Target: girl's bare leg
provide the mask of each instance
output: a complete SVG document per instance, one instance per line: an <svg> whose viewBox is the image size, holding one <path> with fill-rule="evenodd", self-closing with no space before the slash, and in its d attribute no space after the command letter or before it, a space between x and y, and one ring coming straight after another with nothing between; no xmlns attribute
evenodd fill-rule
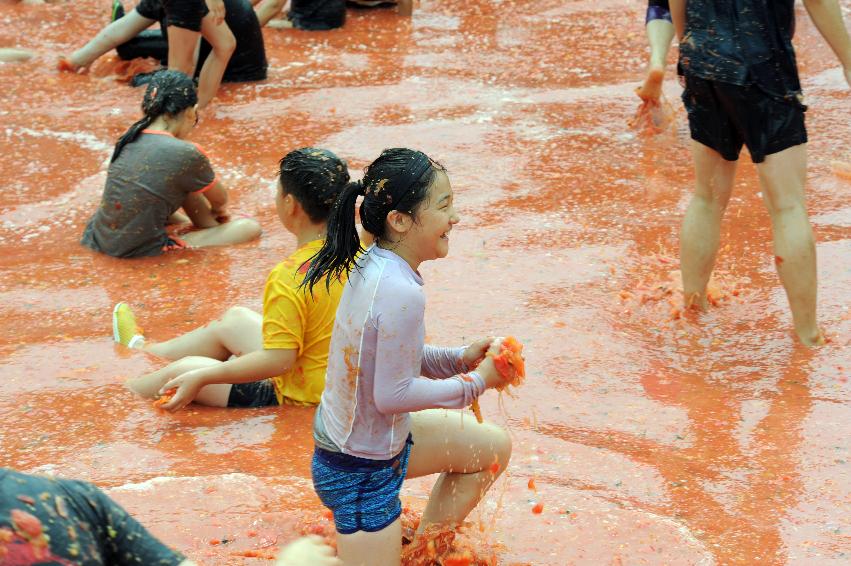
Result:
<svg viewBox="0 0 851 566"><path fill-rule="evenodd" d="M236 47L236 39L227 24L216 25L213 18L208 14L202 21L201 35L210 43L212 49L204 63L199 75L198 96L198 102L199 108L204 108L214 97L219 87L228 63Z"/></svg>
<svg viewBox="0 0 851 566"><path fill-rule="evenodd" d="M89 66L99 57L113 49L135 37L142 31L152 25L155 21L142 16L134 9L122 17L114 21L104 28L83 47L71 54L67 61L75 70Z"/></svg>
<svg viewBox="0 0 851 566"><path fill-rule="evenodd" d="M256 239L262 232L262 228L256 220L248 218L239 218L223 223L219 223L212 213L209 201L202 195L192 193L187 197L183 204L183 208L195 226L202 229L184 234L181 239L191 246L196 248L239 244Z"/></svg>
<svg viewBox="0 0 851 566"><path fill-rule="evenodd" d="M287 0L261 0L257 0L254 4L261 4L255 8L257 18L261 27L265 26L268 22L280 14L287 3Z"/></svg>
<svg viewBox="0 0 851 566"><path fill-rule="evenodd" d="M225 361L232 355L239 356L263 349L262 336L262 315L250 309L240 306L229 308L222 317L203 327L193 330L188 333L167 341L156 343L146 343L143 349L160 357L172 360L179 360L188 356L198 356L219 361Z"/></svg>
<svg viewBox="0 0 851 566"><path fill-rule="evenodd" d="M504 430L490 423L479 424L472 416L453 411L429 410L412 414L413 445L406 478L411 478L440 473L420 523L420 532L431 523L452 526L460 524L478 503L483 495L507 465L511 454L511 440ZM339 556L346 566L399 565L401 560L401 521L397 520L383 530L374 533L360 532L348 535L337 534Z"/></svg>
<svg viewBox="0 0 851 566"><path fill-rule="evenodd" d="M262 232L262 228L256 220L249 218L239 218L216 226L188 233L180 237L193 248L233 245L248 242L259 237Z"/></svg>
<svg viewBox="0 0 851 566"><path fill-rule="evenodd" d="M189 356L173 362L161 369L137 378L128 379L125 384L130 390L143 397L153 399L159 397L159 390L169 381L188 371L222 363L218 360L196 356ZM203 387L193 402L204 405L218 407L226 407L232 386L231 384L214 384Z"/></svg>
<svg viewBox="0 0 851 566"><path fill-rule="evenodd" d="M351 534L337 534L337 540L338 556L345 566L399 566L401 562L402 542L401 520L397 519L392 524L377 532L369 532L361 531Z"/></svg>
<svg viewBox="0 0 851 566"><path fill-rule="evenodd" d="M406 477L411 478L440 473L439 477L433 488L419 527L419 533L430 524L454 526L460 524L476 506L482 497L507 465L511 454L511 440L505 430L491 423L478 423L474 417L454 411L438 410L428 410L412 414L412 433L414 441Z"/></svg>

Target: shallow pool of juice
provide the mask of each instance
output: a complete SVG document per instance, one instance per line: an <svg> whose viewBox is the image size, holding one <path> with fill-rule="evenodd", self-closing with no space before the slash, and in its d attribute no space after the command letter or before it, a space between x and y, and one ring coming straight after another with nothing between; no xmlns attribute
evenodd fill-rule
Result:
<svg viewBox="0 0 851 566"><path fill-rule="evenodd" d="M501 564L846 564L851 557L851 455L849 449L851 341L851 214L848 180L833 173L831 161L851 161L849 92L828 48L801 10L796 44L809 110L808 204L818 239L820 317L831 343L815 352L795 346L785 295L774 271L770 227L753 166L745 154L724 224L715 287L718 304L705 314L683 316L677 309L678 230L693 184L688 132L672 65L663 90L675 113L669 129L653 136L632 125L646 52L641 1L424 0L409 20L389 10L351 10L345 29L324 32L264 29L270 78L260 83L224 86L193 134L232 191L232 212L257 217L265 229L260 241L230 248L183 252L134 261L106 258L78 245L82 230L99 203L107 161L116 138L138 118L141 93L116 80L117 64L105 57L86 75L58 74L54 61L93 35L109 18L103 2L80 1L33 7L0 5L0 47L32 48L38 55L28 63L0 64L0 180L0 466L90 480L105 489L167 543L206 565L261 563L307 528L328 527L310 481L312 409L225 410L195 406L171 416L127 392L122 381L163 365L163 361L113 344L110 323L113 303L129 302L150 340L166 339L213 320L234 304L260 309L264 277L295 248L295 240L278 223L273 200L277 162L289 150L306 145L326 147L347 160L355 176L387 146L419 148L448 167L462 221L451 234L449 258L425 264L428 342L450 346L488 335L513 335L526 344L527 383L502 398L490 393L480 401L486 417L510 428L515 446L508 470L474 512L463 538ZM423 507L434 477L406 482L402 500L415 512Z"/></svg>

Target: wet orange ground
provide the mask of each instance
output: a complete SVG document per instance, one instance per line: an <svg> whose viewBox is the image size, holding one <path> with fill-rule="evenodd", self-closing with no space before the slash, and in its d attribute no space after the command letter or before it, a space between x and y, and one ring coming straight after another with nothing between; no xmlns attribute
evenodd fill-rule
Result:
<svg viewBox="0 0 851 566"><path fill-rule="evenodd" d="M812 354L794 347L785 297L773 271L769 226L752 164L744 163L723 230L719 306L699 319L678 319L670 304L678 229L692 181L687 131L672 76L665 89L678 113L672 131L647 140L629 128L645 52L642 2L621 0L429 0L408 22L387 11L352 11L345 30L316 33L264 30L272 70L266 83L225 87L194 135L233 189L234 210L258 217L266 231L259 242L239 247L125 262L95 255L77 244L85 221L97 205L112 144L137 117L140 94L108 76L57 75L53 57L91 37L107 17L105 2L80 1L34 8L0 5L0 45L33 48L42 54L31 64L0 65L2 145L0 207L0 372L0 465L87 479L101 485L167 542L206 564L254 564L299 532L299 522L322 513L309 482L310 410L191 410L168 416L123 390L122 380L159 366L160 362L112 345L110 307L121 299L135 306L148 337L162 340L209 321L236 303L258 308L267 272L295 246L276 220L272 195L277 160L290 149L310 144L331 148L358 170L387 146L419 147L448 166L463 216L448 259L426 265L429 340L449 345L488 333L513 333L526 344L528 383L500 409L495 395L482 399L484 414L511 427L516 444L509 472L472 518L485 526L501 564L847 564L851 558L851 455L849 451L851 341L851 212L848 180L831 173L830 161L849 157L849 95L831 54L802 12L796 41L809 104L811 213L818 235L821 316L832 342ZM420 509L431 480L406 484L405 503Z"/></svg>

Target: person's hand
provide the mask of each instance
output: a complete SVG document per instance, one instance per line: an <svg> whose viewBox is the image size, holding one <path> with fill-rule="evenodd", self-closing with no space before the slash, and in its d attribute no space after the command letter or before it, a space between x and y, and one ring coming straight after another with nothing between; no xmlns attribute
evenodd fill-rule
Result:
<svg viewBox="0 0 851 566"><path fill-rule="evenodd" d="M494 339L493 337L488 337L476 341L469 345L465 350L462 357L462 360L468 370L475 369L484 358Z"/></svg>
<svg viewBox="0 0 851 566"><path fill-rule="evenodd" d="M203 368L188 371L169 381L159 391L159 395L164 395L169 390L176 389L175 393L169 401L163 404L160 408L173 412L177 411L183 408L194 400L201 389L205 384L203 380Z"/></svg>
<svg viewBox="0 0 851 566"><path fill-rule="evenodd" d="M342 566L342 561L334 555L333 549L322 541L320 537L314 535L303 537L290 544L282 550L277 559L276 566Z"/></svg>
<svg viewBox="0 0 851 566"><path fill-rule="evenodd" d="M220 25L224 22L226 13L226 9L224 4L224 0L205 0L211 16L213 17L215 25Z"/></svg>
<svg viewBox="0 0 851 566"><path fill-rule="evenodd" d="M476 370L483 379L487 388L494 388L505 384L504 380L497 370L493 361L493 356L485 356L478 365ZM485 353L491 352L494 355L498 355L502 341L502 337L491 339Z"/></svg>

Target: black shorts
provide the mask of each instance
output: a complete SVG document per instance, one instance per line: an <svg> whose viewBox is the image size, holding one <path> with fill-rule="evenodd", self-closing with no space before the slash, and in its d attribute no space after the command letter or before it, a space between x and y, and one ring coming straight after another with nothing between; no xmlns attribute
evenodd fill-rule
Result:
<svg viewBox="0 0 851 566"><path fill-rule="evenodd" d="M204 0L141 0L135 9L142 16L151 20L164 21L166 26L175 26L193 31L200 32L202 19L206 16L209 10Z"/></svg>
<svg viewBox="0 0 851 566"><path fill-rule="evenodd" d="M743 145L747 146L754 163L762 163L767 156L807 142L804 114L806 107L795 99L781 99L770 95L755 85L742 86L707 80L697 77L685 76L685 88L682 97L687 112L692 139L720 153L727 161L736 161Z"/></svg>
<svg viewBox="0 0 851 566"><path fill-rule="evenodd" d="M270 379L265 379L260 381L238 384L234 384L231 389L228 400L227 407L246 408L255 408L271 406L278 406L278 402L273 383Z"/></svg>

